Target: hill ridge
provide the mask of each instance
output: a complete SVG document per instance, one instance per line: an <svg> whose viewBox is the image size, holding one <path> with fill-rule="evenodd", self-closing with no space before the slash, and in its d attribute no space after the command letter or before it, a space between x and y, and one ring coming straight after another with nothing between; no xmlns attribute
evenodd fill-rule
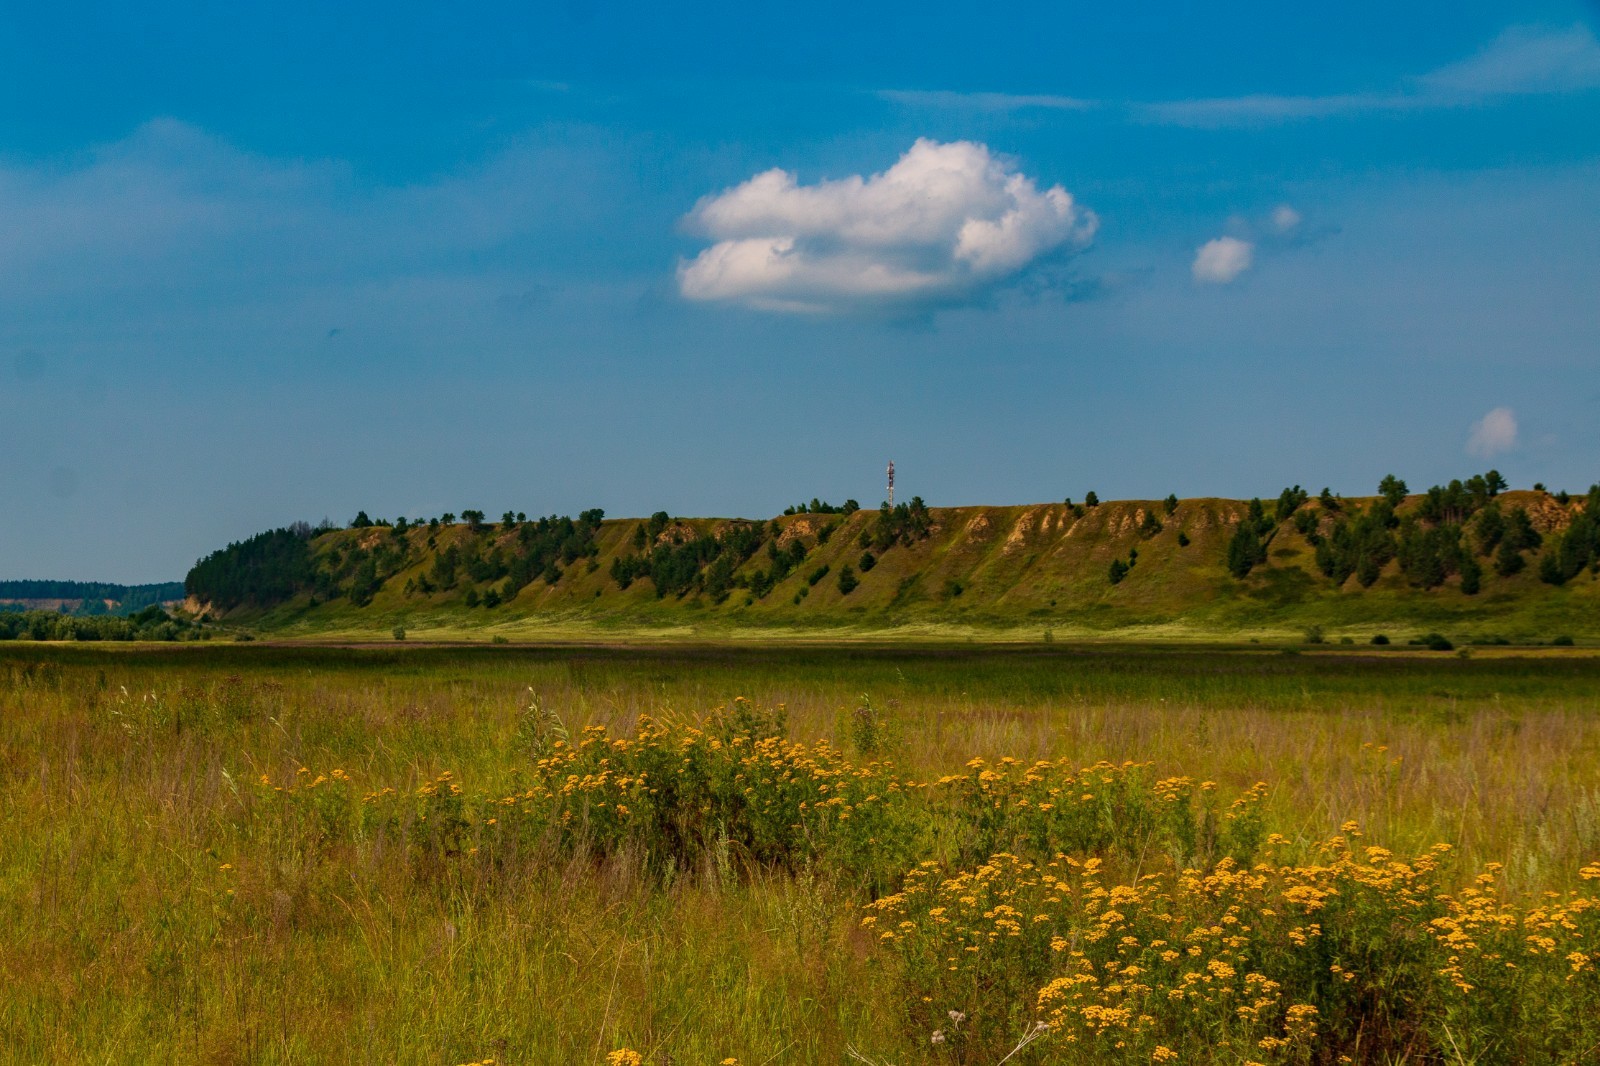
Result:
<svg viewBox="0 0 1600 1066"><path fill-rule="evenodd" d="M607 519L599 512L489 523L472 511L466 521L381 524L364 519L351 529L274 531L208 556L189 574L190 609L280 635L424 633L513 634L560 627L727 630L883 631L909 628L1107 634L1160 631L1180 635L1315 633L1364 639L1379 628L1544 641L1559 635L1599 636L1600 491L1564 501L1541 491L1469 492L1458 483L1420 495L1319 500L1292 489L1275 505L1216 497L928 508L918 500L889 509L790 513L766 520L670 517Z"/></svg>

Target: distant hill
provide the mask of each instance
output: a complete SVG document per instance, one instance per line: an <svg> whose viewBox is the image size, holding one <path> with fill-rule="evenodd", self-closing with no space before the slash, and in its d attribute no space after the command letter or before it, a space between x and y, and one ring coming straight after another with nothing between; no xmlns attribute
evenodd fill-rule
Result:
<svg viewBox="0 0 1600 1066"><path fill-rule="evenodd" d="M1600 638L1600 488L1574 499L1538 491L1504 491L1478 478L1411 495L1392 485L1389 498L1319 499L1290 488L1278 502L1210 498L927 508L918 500L889 511L818 508L762 521L702 518L604 519L601 513L527 520L373 524L334 530L284 529L229 546L197 564L186 581L190 610L281 635L384 635L398 625L417 637L550 631L552 627L605 630L880 632L1141 635L1181 637L1305 636L1366 641L1379 631L1397 642L1435 630L1457 639L1545 642L1557 637Z"/></svg>
<svg viewBox="0 0 1600 1066"><path fill-rule="evenodd" d="M184 585L180 582L133 585L92 582L41 580L0 581L0 610L8 608L26 610L41 609L58 610L81 615L130 615L152 605L180 601L184 598Z"/></svg>

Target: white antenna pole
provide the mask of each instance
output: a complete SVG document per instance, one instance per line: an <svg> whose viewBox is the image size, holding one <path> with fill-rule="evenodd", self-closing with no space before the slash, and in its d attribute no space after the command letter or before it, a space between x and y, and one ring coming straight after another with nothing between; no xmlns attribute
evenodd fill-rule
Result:
<svg viewBox="0 0 1600 1066"><path fill-rule="evenodd" d="M887 480L888 504L893 509L894 503L895 470L893 460L888 462L887 475Z"/></svg>

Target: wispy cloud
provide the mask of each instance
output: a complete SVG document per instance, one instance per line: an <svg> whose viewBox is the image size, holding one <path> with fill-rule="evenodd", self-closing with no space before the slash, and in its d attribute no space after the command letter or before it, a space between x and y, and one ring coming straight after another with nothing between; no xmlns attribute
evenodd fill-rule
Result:
<svg viewBox="0 0 1600 1066"><path fill-rule="evenodd" d="M1481 458L1488 459L1511 450L1517 444L1519 428L1514 412L1507 407L1498 407L1488 412L1472 426L1466 448L1468 454Z"/></svg>
<svg viewBox="0 0 1600 1066"><path fill-rule="evenodd" d="M96 147L67 167L0 163L0 303L160 290L192 293L224 288L242 295L267 287L311 289L319 285L440 272L471 274L470 258L533 245L527 236L549 225L551 188L600 188L603 176L572 152L520 144L469 169L406 186L361 186L343 163L277 159L249 153L199 128L167 117L147 122L121 140ZM580 197L570 198L569 218L586 209Z"/></svg>
<svg viewBox="0 0 1600 1066"><path fill-rule="evenodd" d="M1389 90L1320 94L1251 93L1234 96L1139 102L1107 100L1063 95L892 89L875 91L880 99L917 109L998 113L1038 110L1064 112L1103 111L1121 113L1141 122L1207 128L1272 124L1350 115L1433 110L1470 106L1506 97L1570 93L1600 88L1600 43L1588 27L1580 24L1562 29L1537 26L1510 27L1477 53L1423 74L1411 76Z"/></svg>
<svg viewBox="0 0 1600 1066"><path fill-rule="evenodd" d="M876 94L879 98L910 107L946 110L967 110L985 112L1007 112L1029 110L1084 111L1098 106L1096 101L1060 95L1044 94L1013 94L994 92L966 92L935 90L880 90Z"/></svg>
<svg viewBox="0 0 1600 1066"><path fill-rule="evenodd" d="M1267 124L1357 113L1413 109L1417 105L1410 98L1398 95L1364 94L1347 94L1323 96L1292 96L1265 94L1254 94L1246 96L1167 101L1136 105L1132 109L1135 116L1146 121L1162 124L1208 128L1241 125Z"/></svg>
<svg viewBox="0 0 1600 1066"><path fill-rule="evenodd" d="M1462 98L1480 98L1488 96L1568 92L1600 87L1600 44L1587 26L1578 25L1557 32L1533 27L1512 27L1476 55L1446 66L1416 80L1423 90L1442 96L1453 94Z"/></svg>
<svg viewBox="0 0 1600 1066"><path fill-rule="evenodd" d="M1148 122L1199 127L1267 124L1366 113L1422 111L1469 106L1505 97L1576 92L1600 88L1600 43L1587 26L1577 25L1560 30L1538 27L1509 28L1477 54L1411 79L1391 91L1316 95L1251 94L1238 96L1154 102L1132 106L1133 115Z"/></svg>

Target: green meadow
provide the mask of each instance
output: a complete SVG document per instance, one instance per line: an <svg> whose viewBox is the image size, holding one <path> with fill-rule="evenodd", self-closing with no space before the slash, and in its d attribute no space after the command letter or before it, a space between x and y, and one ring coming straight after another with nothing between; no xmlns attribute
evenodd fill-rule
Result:
<svg viewBox="0 0 1600 1066"><path fill-rule="evenodd" d="M1469 657L1402 647L1047 644L550 646L544 647L0 644L0 1062L703 1064L1202 1062L1581 1062L1599 1056L1600 658L1582 649L1473 649Z"/></svg>

